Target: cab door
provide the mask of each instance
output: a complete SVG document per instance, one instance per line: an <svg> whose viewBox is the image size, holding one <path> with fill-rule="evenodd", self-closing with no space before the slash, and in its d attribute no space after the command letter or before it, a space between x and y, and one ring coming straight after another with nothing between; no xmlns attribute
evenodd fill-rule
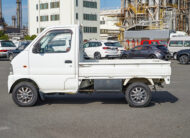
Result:
<svg viewBox="0 0 190 138"><path fill-rule="evenodd" d="M74 29L57 29L59 30L55 30L47 32L30 50L29 55L29 62L31 78L32 79L36 82L42 92L46 93L57 92L76 92L78 88L78 81L76 71L76 50L75 45L76 47L75 38Z"/></svg>

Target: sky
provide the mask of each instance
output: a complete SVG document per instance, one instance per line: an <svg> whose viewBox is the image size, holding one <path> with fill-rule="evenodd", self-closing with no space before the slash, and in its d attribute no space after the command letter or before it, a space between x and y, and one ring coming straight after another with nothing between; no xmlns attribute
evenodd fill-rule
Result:
<svg viewBox="0 0 190 138"><path fill-rule="evenodd" d="M12 23L11 19L14 14L16 17L16 0L2 0L3 10L3 16L7 24L11 25ZM120 1L122 0L100 0L101 2L101 9L110 9L119 8L120 6ZM27 7L28 7L27 3L28 5L28 0L22 0L23 10L23 25L27 26L28 22L28 12Z"/></svg>

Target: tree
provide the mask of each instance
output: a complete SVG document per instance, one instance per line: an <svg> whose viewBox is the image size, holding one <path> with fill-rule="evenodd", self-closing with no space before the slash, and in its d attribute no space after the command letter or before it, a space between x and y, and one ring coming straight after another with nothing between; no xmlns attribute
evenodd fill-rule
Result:
<svg viewBox="0 0 190 138"><path fill-rule="evenodd" d="M32 35L31 38L31 40L34 40L37 36L36 35Z"/></svg>
<svg viewBox="0 0 190 138"><path fill-rule="evenodd" d="M8 34L7 36L3 31L2 31L0 31L0 40L9 40Z"/></svg>
<svg viewBox="0 0 190 138"><path fill-rule="evenodd" d="M27 35L23 38L26 40L34 40L36 37L36 35L32 35L32 36Z"/></svg>

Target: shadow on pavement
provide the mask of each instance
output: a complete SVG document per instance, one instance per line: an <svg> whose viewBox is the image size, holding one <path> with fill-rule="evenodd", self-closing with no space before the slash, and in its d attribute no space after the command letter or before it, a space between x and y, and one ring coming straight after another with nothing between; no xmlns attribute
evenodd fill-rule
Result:
<svg viewBox="0 0 190 138"><path fill-rule="evenodd" d="M153 92L152 98L152 102L151 102L150 106L154 106L157 102L157 104L170 103L174 103L178 101L178 98L167 91L161 91L157 92Z"/></svg>
<svg viewBox="0 0 190 138"><path fill-rule="evenodd" d="M86 94L68 95L50 95L46 96L45 101L44 101L37 105L40 106L46 104L50 105L53 104L87 104L97 102L99 102L103 104L126 104L125 98L123 94L119 93L96 93L92 94ZM157 102L158 104L165 103L174 103L178 101L178 98L173 95L170 93L166 91L160 91L158 92L153 92L152 102L151 102L150 106L154 106Z"/></svg>

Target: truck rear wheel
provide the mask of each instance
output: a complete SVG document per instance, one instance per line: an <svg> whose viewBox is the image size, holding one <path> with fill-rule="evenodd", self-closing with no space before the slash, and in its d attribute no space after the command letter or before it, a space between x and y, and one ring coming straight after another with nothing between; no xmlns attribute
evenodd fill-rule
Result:
<svg viewBox="0 0 190 138"><path fill-rule="evenodd" d="M12 92L12 97L14 102L19 106L24 107L28 107L32 106L36 104L39 98L38 94L38 90L37 89L32 83L28 82L20 82L22 83L18 83L14 88Z"/></svg>
<svg viewBox="0 0 190 138"><path fill-rule="evenodd" d="M128 88L126 89L125 93L125 97L128 103L131 107L145 107L149 105L151 101L152 97L152 94L150 88L149 89L148 85L145 84L140 82L138 82L130 84Z"/></svg>

